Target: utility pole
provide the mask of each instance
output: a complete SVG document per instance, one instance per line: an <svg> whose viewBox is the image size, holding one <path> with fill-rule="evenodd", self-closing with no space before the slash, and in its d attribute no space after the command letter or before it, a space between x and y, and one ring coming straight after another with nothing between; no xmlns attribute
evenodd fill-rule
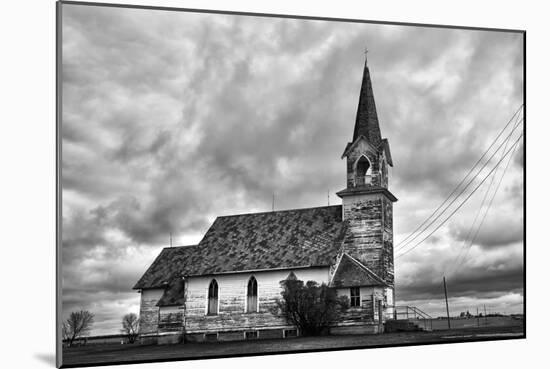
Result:
<svg viewBox="0 0 550 369"><path fill-rule="evenodd" d="M478 328L479 326L479 309L477 306L476 308L477 324Z"/></svg>
<svg viewBox="0 0 550 369"><path fill-rule="evenodd" d="M447 316L448 328L451 329L450 319L449 312L448 301L447 292L446 281L445 276L443 277L444 289L445 294L446 308Z"/></svg>
<svg viewBox="0 0 550 369"><path fill-rule="evenodd" d="M486 310L486 306L484 303L484 311L485 325L487 325L487 315Z"/></svg>
<svg viewBox="0 0 550 369"><path fill-rule="evenodd" d="M329 190L327 190L327 206L330 206L330 203Z"/></svg>

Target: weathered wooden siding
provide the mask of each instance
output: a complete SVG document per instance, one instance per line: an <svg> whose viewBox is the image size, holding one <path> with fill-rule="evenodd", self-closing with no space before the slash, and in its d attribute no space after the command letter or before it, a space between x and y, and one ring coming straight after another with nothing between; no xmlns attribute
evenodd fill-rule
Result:
<svg viewBox="0 0 550 369"><path fill-rule="evenodd" d="M344 241L345 251L362 263L379 276L383 278L384 273L383 256L384 252L383 247L382 207L383 202L382 195L376 194L374 195L367 195L351 196L343 198L343 205L344 219L349 221L349 226Z"/></svg>
<svg viewBox="0 0 550 369"><path fill-rule="evenodd" d="M287 277L290 270L235 274L210 277L196 277L187 279L187 312L182 305L157 308L156 304L162 295L163 289L147 290L142 291L140 317L140 334L162 334L182 332L189 334L207 332L230 332L250 330L273 330L274 334L279 335L281 329L289 329L293 327L283 317L273 315L271 309L280 297L281 289L279 282ZM383 306L393 305L393 288L360 287L361 307L351 307L341 315L341 319L335 325L339 327L346 327L354 325L369 325L378 324L377 300L383 300ZM328 267L292 270L298 279L305 281L313 280L328 283ZM250 276L255 276L258 283L258 312L246 314L246 289ZM215 315L206 315L208 285L214 277L219 285L219 313ZM350 297L350 288L337 289L337 295ZM391 310L385 310L384 318L391 318ZM243 333L234 333L240 337Z"/></svg>
<svg viewBox="0 0 550 369"><path fill-rule="evenodd" d="M284 328L290 326L283 317L274 315L270 312L277 299L281 298L281 292L280 281L288 277L290 270L282 271L267 271L255 273L245 273L222 275L211 277L196 277L187 279L187 292L186 333L214 331L227 331L249 329ZM293 271L297 278L306 281L311 280L328 283L328 267L320 268L297 269ZM258 312L246 313L246 292L248 281L252 275L256 278L258 285ZM219 307L217 315L207 315L208 286L214 277L218 284Z"/></svg>
<svg viewBox="0 0 550 369"><path fill-rule="evenodd" d="M393 249L393 230L392 217L393 205L391 201L381 194L369 194L367 195L347 196L343 198L343 213L344 219L349 221L349 226L344 240L345 250L352 256L361 262L391 286L394 282Z"/></svg>
<svg viewBox="0 0 550 369"><path fill-rule="evenodd" d="M377 301L381 299L384 303L384 289L380 287L361 287L360 290L361 307L352 307L341 313L341 319L336 324L336 326L341 326L369 324L378 324L378 310ZM340 288L336 290L338 296L346 296L350 298L350 288Z"/></svg>
<svg viewBox="0 0 550 369"><path fill-rule="evenodd" d="M140 314L140 318L139 331L141 335L148 334L157 333L158 321L159 309L156 305L162 295L164 291L163 289L147 289L141 291Z"/></svg>
<svg viewBox="0 0 550 369"><path fill-rule="evenodd" d="M384 300L385 306L384 315L384 319L393 319L394 317L394 309L395 293L394 288L389 287L384 289Z"/></svg>
<svg viewBox="0 0 550 369"><path fill-rule="evenodd" d="M183 331L184 319L184 306L170 306L168 307L160 307L159 312L159 321L158 323L159 333L174 332L179 332Z"/></svg>
<svg viewBox="0 0 550 369"><path fill-rule="evenodd" d="M383 222L383 236L382 234L383 243L382 256L383 272L381 276L384 280L392 286L394 285L394 260L393 237L393 203L385 197L382 198Z"/></svg>

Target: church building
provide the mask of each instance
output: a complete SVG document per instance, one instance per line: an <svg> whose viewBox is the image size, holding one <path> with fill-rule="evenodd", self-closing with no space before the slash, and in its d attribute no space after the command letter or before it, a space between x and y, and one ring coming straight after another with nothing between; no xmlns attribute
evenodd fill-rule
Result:
<svg viewBox="0 0 550 369"><path fill-rule="evenodd" d="M347 167L346 187L336 194L343 200L341 205L225 216L218 217L197 245L164 248L133 288L141 292L140 319L139 331L142 341L157 341L161 343L189 341L238 340L258 338L282 338L299 335L300 331L283 317L272 313L276 300L281 298L281 282L293 273L299 280L325 283L335 289L338 295L348 297L351 305L332 326L329 331L334 334L357 333L379 333L383 331L383 322L393 316L394 295L393 218L393 203L398 199L388 190L388 166L393 166L388 140L381 136L369 70L365 61L356 119L351 142L347 143L343 152Z"/></svg>

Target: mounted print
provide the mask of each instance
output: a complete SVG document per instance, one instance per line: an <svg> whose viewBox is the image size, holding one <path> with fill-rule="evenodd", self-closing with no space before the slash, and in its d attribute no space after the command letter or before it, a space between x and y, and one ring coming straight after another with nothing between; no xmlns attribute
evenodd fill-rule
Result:
<svg viewBox="0 0 550 369"><path fill-rule="evenodd" d="M197 10L58 2L58 364L65 367L321 351L329 350L525 338L524 74L524 31L457 27Z"/></svg>

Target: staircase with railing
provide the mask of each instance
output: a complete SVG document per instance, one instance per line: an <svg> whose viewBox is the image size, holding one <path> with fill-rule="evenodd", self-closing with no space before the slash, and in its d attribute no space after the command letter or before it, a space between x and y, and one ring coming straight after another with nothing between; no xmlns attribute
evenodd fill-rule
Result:
<svg viewBox="0 0 550 369"><path fill-rule="evenodd" d="M417 307L411 306L397 306L393 306L393 319L386 319L386 327L385 331L389 332L396 331L432 331L432 317Z"/></svg>

